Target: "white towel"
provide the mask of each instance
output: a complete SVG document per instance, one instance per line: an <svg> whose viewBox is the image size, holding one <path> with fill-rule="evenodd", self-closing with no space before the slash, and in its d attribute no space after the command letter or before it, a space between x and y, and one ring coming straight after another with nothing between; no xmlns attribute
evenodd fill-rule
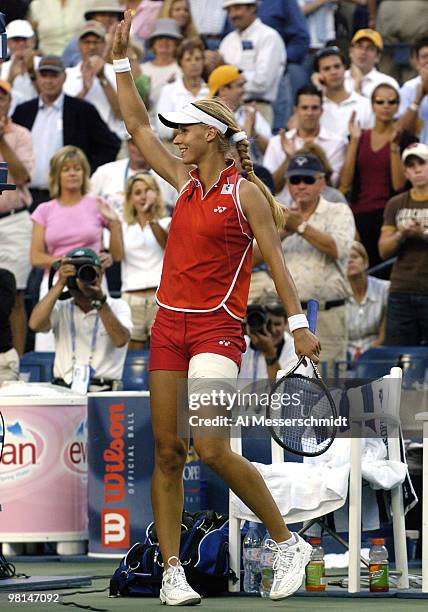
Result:
<svg viewBox="0 0 428 612"><path fill-rule="evenodd" d="M267 465L259 463L252 463L261 474L273 496L286 522L291 523L310 520L336 510L345 504L347 496L350 465L350 450L351 440L337 438L329 449L322 455L318 457L305 458L303 463L286 462ZM405 463L386 460L386 448L382 440L374 438L368 438L363 441L362 456L362 469L363 477L368 480L372 488L390 489L405 480L407 468ZM257 521L257 516L231 491L231 510L232 514L246 520Z"/></svg>

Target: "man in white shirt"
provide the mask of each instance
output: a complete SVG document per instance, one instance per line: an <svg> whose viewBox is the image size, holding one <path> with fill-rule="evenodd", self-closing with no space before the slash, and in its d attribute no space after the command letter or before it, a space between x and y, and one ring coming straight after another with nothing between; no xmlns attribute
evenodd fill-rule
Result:
<svg viewBox="0 0 428 612"><path fill-rule="evenodd" d="M227 35L220 44L219 51L226 63L235 65L242 70L246 78L245 95L245 102L256 101L258 108L272 126L273 115L272 104L276 98L280 80L284 72L286 63L286 52L284 43L277 31L263 24L256 14L257 0L223 0L223 8L227 9L229 19L236 30Z"/></svg>
<svg viewBox="0 0 428 612"><path fill-rule="evenodd" d="M16 106L37 96L37 90L35 86L35 74L40 58L36 56L34 51L35 41L35 34L29 21L17 19L9 23L6 29L8 46L10 54L10 59L6 62L0 64L0 70L1 78L8 81L12 87L12 102L10 112L12 115Z"/></svg>
<svg viewBox="0 0 428 612"><path fill-rule="evenodd" d="M117 95L115 74L112 65L105 62L104 55L106 44L106 29L97 21L93 20L85 23L79 32L79 48L82 60L74 67L66 69L66 78L63 93L83 99L93 104L108 127L122 139L126 133L125 127L121 117Z"/></svg>
<svg viewBox="0 0 428 612"><path fill-rule="evenodd" d="M400 90L400 104L398 115L400 118L402 128L407 130L417 135L420 141L428 145L428 36L416 42L412 49L415 66L418 72L418 76L407 81L403 85Z"/></svg>
<svg viewBox="0 0 428 612"><path fill-rule="evenodd" d="M68 252L60 267L58 281L35 307L30 318L29 325L34 331L41 332L55 331L56 351L54 365L54 383L72 387L77 392L111 390L115 382L121 380L132 327L130 308L124 300L109 298L103 294L101 286L101 263L99 257L90 249L78 249ZM78 266L77 260L87 259L92 270L93 277L85 279ZM67 286L72 298L64 300L60 297Z"/></svg>
<svg viewBox="0 0 428 612"><path fill-rule="evenodd" d="M284 130L271 138L265 153L263 164L272 174L275 186L276 198L285 205L292 203L286 182L285 174L288 166L289 159L307 142L312 142L322 147L333 170L332 183L337 184L346 153L346 142L343 138L339 138L334 132L330 132L320 123L323 111L322 103L323 99L322 93L313 85L308 85L298 90L295 103L294 112L297 127L285 133Z"/></svg>
<svg viewBox="0 0 428 612"><path fill-rule="evenodd" d="M244 75L240 69L233 65L223 65L218 67L210 73L208 80L209 95L218 97L234 112L237 122L246 133L250 140L252 147L253 158L257 161L261 160L267 146L269 139L272 135L270 127L265 118L251 105L243 103L246 80Z"/></svg>
<svg viewBox="0 0 428 612"><path fill-rule="evenodd" d="M315 72L312 76L315 85L320 87L324 94L323 113L321 119L321 125L341 138L346 138L349 132L348 128L349 120L354 110L361 129L368 129L374 126L374 116L370 101L356 92L349 93L345 88L345 60L338 47L327 47L316 53L314 65Z"/></svg>
<svg viewBox="0 0 428 612"><path fill-rule="evenodd" d="M216 50L221 42L222 34L226 20L226 12L223 8L223 0L189 0L190 10L196 29L203 39L208 49Z"/></svg>
<svg viewBox="0 0 428 612"><path fill-rule="evenodd" d="M376 66L380 61L383 48L383 41L381 35L376 31L368 28L358 30L353 37L349 51L349 55L351 62L351 67L345 73L345 89L350 92L354 91L370 99L373 91L379 84L386 83L392 86L398 91L399 86L396 80L387 74L377 71Z"/></svg>

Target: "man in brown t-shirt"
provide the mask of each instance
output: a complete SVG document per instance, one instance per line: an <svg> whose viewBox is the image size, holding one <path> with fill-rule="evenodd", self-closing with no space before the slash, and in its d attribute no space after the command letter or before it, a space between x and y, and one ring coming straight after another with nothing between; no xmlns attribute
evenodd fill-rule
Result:
<svg viewBox="0 0 428 612"><path fill-rule="evenodd" d="M390 293L388 301L387 312L385 345L395 345L414 346L428 343L428 147L421 143L415 143L405 149L402 156L406 178L412 183L412 189L394 197L387 203L384 213L384 223L379 243L379 253L384 260L396 254L397 258L392 268Z"/></svg>

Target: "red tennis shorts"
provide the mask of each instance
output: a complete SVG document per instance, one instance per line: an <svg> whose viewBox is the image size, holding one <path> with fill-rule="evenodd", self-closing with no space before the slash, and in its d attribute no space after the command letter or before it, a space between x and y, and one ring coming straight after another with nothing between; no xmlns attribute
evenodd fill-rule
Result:
<svg viewBox="0 0 428 612"><path fill-rule="evenodd" d="M188 369L189 362L192 357L201 353L212 353L222 355L231 359L240 367L242 354L246 349L243 323L229 315L223 307L213 312L203 313L192 313L175 311L160 307L156 316L155 322L152 328L150 343L150 359L149 370L163 370L184 371Z"/></svg>

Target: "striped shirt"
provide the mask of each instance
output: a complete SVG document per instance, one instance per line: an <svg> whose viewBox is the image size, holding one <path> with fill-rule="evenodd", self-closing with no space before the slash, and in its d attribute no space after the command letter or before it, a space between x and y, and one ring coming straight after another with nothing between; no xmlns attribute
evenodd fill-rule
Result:
<svg viewBox="0 0 428 612"><path fill-rule="evenodd" d="M362 303L358 303L353 296L349 297L346 304L346 309L349 341L348 348L352 361L356 355L367 350L378 336L381 323L385 312L388 296L390 282L372 276L368 276L368 280L367 293Z"/></svg>
<svg viewBox="0 0 428 612"><path fill-rule="evenodd" d="M225 24L227 14L223 7L223 0L190 0L190 8L193 21L198 32L202 35L221 35Z"/></svg>

